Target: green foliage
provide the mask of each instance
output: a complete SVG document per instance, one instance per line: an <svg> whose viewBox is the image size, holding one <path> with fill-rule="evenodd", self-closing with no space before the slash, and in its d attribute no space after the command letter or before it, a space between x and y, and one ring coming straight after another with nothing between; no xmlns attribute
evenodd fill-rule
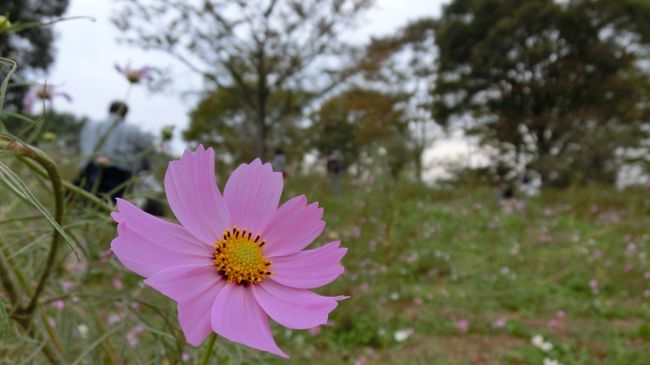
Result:
<svg viewBox="0 0 650 365"><path fill-rule="evenodd" d="M4 301L0 297L0 349L4 348L7 342L9 330L9 318L5 306Z"/></svg>
<svg viewBox="0 0 650 365"><path fill-rule="evenodd" d="M19 66L17 73L19 80L34 72L47 70L54 60L54 50L53 46L54 36L52 28L47 26L30 26L21 28L19 32L12 31L0 32L0 56L15 60ZM39 1L3 0L0 4L0 15L8 16L15 29L24 24L37 24L62 15L68 7L68 0L45 0ZM7 93L7 103L20 109L22 97L26 87L14 87Z"/></svg>
<svg viewBox="0 0 650 365"><path fill-rule="evenodd" d="M214 147L218 152L216 156L224 162L235 165L244 162L249 162L259 155L254 143L255 137L258 133L258 125L250 122L255 119L255 114L236 94L234 90L220 88L204 98L192 112L189 127L182 133L185 140ZM267 142L270 147L282 148L289 159L294 158L298 161L304 153L305 143L304 128L299 125L302 109L306 96L297 93L290 90L276 90L269 98L269 106L268 113L277 118L268 131Z"/></svg>
<svg viewBox="0 0 650 365"><path fill-rule="evenodd" d="M650 116L648 100L650 86L646 72L641 66L650 38L647 20L650 15L650 3L641 1L600 0L596 1L573 0L565 3L549 0L520 1L456 0L444 8L444 13L437 24L436 40L439 50L434 112L440 122L447 123L459 117L476 118L470 132L480 135L485 142L513 154L518 162L524 161L542 174L545 183L555 185L593 181L612 182L617 166L615 151L620 147L633 147L641 141L640 125Z"/></svg>
<svg viewBox="0 0 650 365"><path fill-rule="evenodd" d="M337 150L342 154L344 167L355 165L361 169L364 167L364 158L370 157L370 161L379 160L395 177L409 161L408 136L407 123L403 112L396 108L402 97L379 92L374 90L352 89L335 96L325 101L314 118L309 132L311 145L323 156Z"/></svg>

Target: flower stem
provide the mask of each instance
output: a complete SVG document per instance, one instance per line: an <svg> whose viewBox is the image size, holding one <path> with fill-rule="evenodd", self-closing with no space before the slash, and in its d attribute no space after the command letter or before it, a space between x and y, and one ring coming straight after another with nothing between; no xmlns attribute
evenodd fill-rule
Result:
<svg viewBox="0 0 650 365"><path fill-rule="evenodd" d="M216 341L217 336L216 333L212 332L209 337L209 338L205 354L200 364L203 365L207 365L212 354L214 345Z"/></svg>

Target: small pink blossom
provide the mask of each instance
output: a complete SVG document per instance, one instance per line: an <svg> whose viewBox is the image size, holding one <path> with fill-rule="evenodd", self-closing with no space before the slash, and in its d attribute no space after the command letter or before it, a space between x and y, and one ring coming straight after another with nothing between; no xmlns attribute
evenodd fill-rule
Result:
<svg viewBox="0 0 650 365"><path fill-rule="evenodd" d="M506 326L507 320L503 318L500 318L493 321L492 326L492 328L497 329L503 328Z"/></svg>
<svg viewBox="0 0 650 365"><path fill-rule="evenodd" d="M64 301L62 300L55 300L52 304L58 311L62 311L64 309L65 305Z"/></svg>
<svg viewBox="0 0 650 365"><path fill-rule="evenodd" d="M321 326L317 326L309 329L309 334L313 336L320 334L321 330Z"/></svg>
<svg viewBox="0 0 650 365"><path fill-rule="evenodd" d="M118 314L114 314L114 313L108 316L107 322L109 326L110 326L121 321L122 320L122 316Z"/></svg>
<svg viewBox="0 0 650 365"><path fill-rule="evenodd" d="M139 343L138 336L140 333L144 331L144 327L140 326L136 326L129 330L126 336L127 340L127 341L131 347L137 347Z"/></svg>
<svg viewBox="0 0 650 365"><path fill-rule="evenodd" d="M53 85L40 84L32 86L23 98L23 108L32 114L34 108L39 102L47 106L51 106L55 98L62 98L69 102L72 102L72 97L68 94L58 90Z"/></svg>
<svg viewBox="0 0 650 365"><path fill-rule="evenodd" d="M113 287L117 290L123 290L124 288L124 286L120 278L118 277L114 277L112 281Z"/></svg>
<svg viewBox="0 0 650 365"><path fill-rule="evenodd" d="M76 287L75 283L74 283L70 281L63 281L62 286L65 291L73 291Z"/></svg>
<svg viewBox="0 0 650 365"><path fill-rule="evenodd" d="M469 320L465 319L461 319L456 322L456 326L457 330L463 333L467 332L469 328L470 324Z"/></svg>
<svg viewBox="0 0 650 365"><path fill-rule="evenodd" d="M153 68L149 67L131 68L130 63L125 66L121 66L115 63L115 69L126 78L127 81L132 84L138 84L144 81L149 82L153 81Z"/></svg>
<svg viewBox="0 0 650 365"><path fill-rule="evenodd" d="M593 279L589 281L589 287L591 288L592 294L596 295L597 294L599 293L599 285L597 280Z"/></svg>

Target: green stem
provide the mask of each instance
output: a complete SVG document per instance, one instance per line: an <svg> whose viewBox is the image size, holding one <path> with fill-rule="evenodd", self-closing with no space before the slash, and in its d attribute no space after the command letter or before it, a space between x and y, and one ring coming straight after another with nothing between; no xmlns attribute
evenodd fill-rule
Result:
<svg viewBox="0 0 650 365"><path fill-rule="evenodd" d="M216 333L212 332L209 337L209 338L205 354L200 364L203 365L207 365L212 354L214 345L216 341L217 337Z"/></svg>

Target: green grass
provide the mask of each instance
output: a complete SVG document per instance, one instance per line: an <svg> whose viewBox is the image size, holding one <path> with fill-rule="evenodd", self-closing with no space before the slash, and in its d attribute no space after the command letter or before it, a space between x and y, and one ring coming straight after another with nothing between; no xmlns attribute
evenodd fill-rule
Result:
<svg viewBox="0 0 650 365"><path fill-rule="evenodd" d="M322 204L328 226L317 245L339 238L349 251L343 262L347 273L319 293L350 295L331 315L331 324L323 327L318 335L273 327L278 344L292 356L288 362L223 340L217 340L215 364L355 364L503 364L542 364L545 357L558 360L563 364L650 364L650 290L650 280L644 279L650 246L650 197L647 190L619 192L599 187L548 192L526 201L523 210L508 213L497 204L496 191L489 188L429 188L405 182L393 183L381 179L357 184L346 183L342 196L331 196L323 179L315 177L288 178L283 199L303 193ZM81 364L179 364L184 354L188 364L198 363L202 352L183 343L173 303L148 287L113 258L104 258L115 228L107 215L77 203L70 205L66 227L83 249L81 263L65 247L60 268L49 283L34 330L45 331L44 322L50 322L66 362L72 363L78 357ZM0 187L0 245L6 258L23 273L26 285L32 284L43 263L50 229L43 219L21 219L37 213ZM38 343L12 322L6 346L0 345L0 360L17 365L32 355L26 363L45 363ZM539 334L552 343L553 349L545 353L531 344L532 336ZM30 179L30 185L44 204L50 204L45 186ZM395 340L395 332L411 328L413 334L401 343ZM458 320L469 320L467 332L457 329ZM48 302L60 299L66 304L61 311ZM494 328L493 321L504 319L504 327ZM589 285L593 279L599 284L596 294ZM26 171L15 169L23 177L31 175ZM566 314L563 318L556 317L559 310Z"/></svg>

